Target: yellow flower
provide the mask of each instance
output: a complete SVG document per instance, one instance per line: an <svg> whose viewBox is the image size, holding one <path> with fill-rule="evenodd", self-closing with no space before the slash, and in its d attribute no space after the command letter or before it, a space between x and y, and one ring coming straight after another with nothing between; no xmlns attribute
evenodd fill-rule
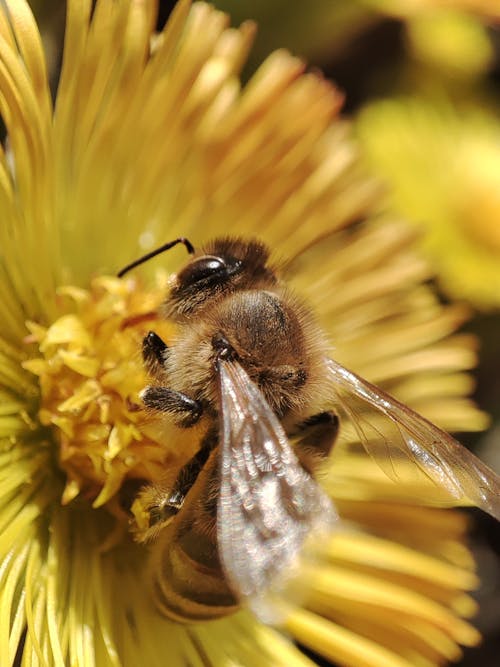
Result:
<svg viewBox="0 0 500 667"><path fill-rule="evenodd" d="M324 548L329 562L310 575L311 599L287 619L288 638L243 612L219 621L185 628L166 620L153 608L145 583L147 548L132 541L124 505L141 480L156 478L196 446L196 436L144 416L137 394L146 381L140 358L140 339L149 328L159 329L168 340L171 325L157 318L165 280L153 273L160 260L136 272L146 277L121 281L108 276L153 245L183 234L198 245L216 234L260 235L281 256L294 255L314 237L344 226L347 230L322 247L321 263L299 266L295 287L312 301L336 345L338 359L386 387L447 428L483 428L484 418L465 397L472 386L466 371L475 364L474 341L453 333L465 315L460 307L442 307L424 283L430 271L411 249L412 239L405 227L385 219L354 225L370 206L374 186L361 178L346 127L336 118L342 96L317 74L304 74L304 64L284 52L274 52L242 91L237 78L254 32L251 24L229 29L227 17L202 3L180 2L162 33L153 37L156 3L140 1L106 2L69 0L62 74L53 110L39 35L26 2L11 0L0 11L0 110L7 129L8 147L0 154L0 248L0 315L3 323L0 345L0 664L129 666L184 665L306 666L312 663L291 639L342 665L400 667L437 665L460 656L460 645L475 645L479 635L463 618L473 613L474 604L466 592L477 584L471 558L463 543L464 517L420 504L425 493L434 504L446 498L423 482L394 485L373 464L345 447L325 474L325 484L355 531L336 535ZM172 269L178 260L174 251L160 263Z"/></svg>
<svg viewBox="0 0 500 667"><path fill-rule="evenodd" d="M438 274L444 289L453 297L466 299L480 308L498 307L500 303L500 127L499 119L485 111L470 109L458 112L443 102L408 98L374 103L363 110L358 121L358 132L372 168L387 181L388 189L387 204L392 210L403 214L423 231L422 244Z"/></svg>
<svg viewBox="0 0 500 667"><path fill-rule="evenodd" d="M486 27L479 19L465 12L460 12L455 9L435 10L419 13L406 21L407 38L413 57L420 65L424 65L423 71L418 71L417 76L421 79L420 84L422 88L432 89L435 85L436 74L441 79L445 74L449 86L465 86L467 78L476 80L491 66L494 56L493 44ZM430 84L424 79L431 79Z"/></svg>

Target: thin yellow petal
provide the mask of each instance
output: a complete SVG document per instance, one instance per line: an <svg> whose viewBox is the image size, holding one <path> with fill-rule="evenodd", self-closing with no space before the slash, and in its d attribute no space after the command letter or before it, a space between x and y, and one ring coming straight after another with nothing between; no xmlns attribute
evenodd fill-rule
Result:
<svg viewBox="0 0 500 667"><path fill-rule="evenodd" d="M410 663L401 657L383 648L376 643L365 639L359 635L337 625L313 613L296 609L286 621L286 629L301 643L340 665L362 667L413 667Z"/></svg>
<svg viewBox="0 0 500 667"><path fill-rule="evenodd" d="M332 540L331 545L322 545L323 549L338 561L347 561L351 564L358 564L368 568L380 568L389 572L405 574L420 579L424 579L443 587L449 587L453 589L459 587L464 590L474 590L479 584L478 579L474 573L466 570L460 569L442 561L388 540L384 540L373 536L359 534L351 535L346 533L335 536Z"/></svg>
<svg viewBox="0 0 500 667"><path fill-rule="evenodd" d="M20 588L20 583L23 579L29 548L27 536L21 543L13 543L11 552L2 562L0 569L0 612L2 619L11 619L13 610L16 609L15 618L17 622L17 633L9 627L10 623L4 621L0 625L0 656L1 664L12 665L17 648L16 638L19 641L19 616L22 623L21 633L24 628L25 621L24 606L23 604L20 611L20 606L24 601L24 586L21 585L21 592L16 595Z"/></svg>
<svg viewBox="0 0 500 667"><path fill-rule="evenodd" d="M44 123L47 128L51 121L52 108L42 41L33 15L27 2L16 0L6 0L16 42L30 75L33 84L33 88L39 102Z"/></svg>
<svg viewBox="0 0 500 667"><path fill-rule="evenodd" d="M44 587L39 586L40 577L42 566L38 541L34 540L30 546L26 570L25 589L26 593L25 604L25 609L27 625L27 631L25 651L28 657L33 651L43 667L47 665L44 658L40 643L40 639L41 635L40 628L42 621L40 613L40 606L44 593Z"/></svg>
<svg viewBox="0 0 500 667"><path fill-rule="evenodd" d="M311 595L311 605L316 596L321 604L333 609L337 608L344 609L351 604L361 604L371 609L373 614L385 609L392 611L395 618L400 614L408 618L420 618L443 629L459 641L472 644L476 643L479 635L473 628L453 615L448 609L433 600L407 588L338 567L329 566L324 568L317 567L309 572L308 577L315 596Z"/></svg>

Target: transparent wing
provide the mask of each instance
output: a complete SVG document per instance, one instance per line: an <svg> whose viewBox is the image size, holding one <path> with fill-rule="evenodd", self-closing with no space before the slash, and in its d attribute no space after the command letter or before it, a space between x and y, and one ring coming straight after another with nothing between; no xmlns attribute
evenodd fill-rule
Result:
<svg viewBox="0 0 500 667"><path fill-rule="evenodd" d="M412 462L432 481L445 489L456 499L466 498L483 510L500 520L500 477L473 454L448 434L391 396L329 358L327 362L339 404L347 414L364 446L390 477L398 478L398 461ZM358 413L355 408L356 398L361 400L366 407L370 406L390 420L388 429L382 424L378 428L371 425L370 419L362 409Z"/></svg>
<svg viewBox="0 0 500 667"><path fill-rule="evenodd" d="M259 617L267 622L276 622L282 614L280 593L288 582L308 533L331 528L336 516L331 501L299 463L280 423L258 388L250 379L242 367L237 362L219 361L220 410L220 491L217 516L218 546L221 562L230 585L238 596L244 598Z"/></svg>

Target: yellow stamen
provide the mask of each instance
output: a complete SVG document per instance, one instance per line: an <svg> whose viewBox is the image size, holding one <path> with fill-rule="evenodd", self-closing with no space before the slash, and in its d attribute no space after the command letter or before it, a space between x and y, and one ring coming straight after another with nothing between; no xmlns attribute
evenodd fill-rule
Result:
<svg viewBox="0 0 500 667"><path fill-rule="evenodd" d="M165 289L159 287L148 293L140 289L134 282L102 277L93 281L89 291L71 287L60 289L62 315L48 328L29 321L27 342L37 344L37 355L23 363L24 368L38 376L41 389L41 398L38 415L41 423L52 428L58 444L58 461L66 476L66 484L61 499L64 505L82 493L96 507L110 503L126 479L149 479L159 476L169 455L155 418L144 410L138 393L148 383L140 353L141 341L148 330L154 329L165 338L171 337L172 327L156 315ZM118 504L114 502L111 509L116 513Z"/></svg>

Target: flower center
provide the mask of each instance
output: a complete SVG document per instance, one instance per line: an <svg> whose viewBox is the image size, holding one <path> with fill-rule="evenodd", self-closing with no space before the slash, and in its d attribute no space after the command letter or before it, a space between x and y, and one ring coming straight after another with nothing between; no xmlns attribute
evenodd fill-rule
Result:
<svg viewBox="0 0 500 667"><path fill-rule="evenodd" d="M147 291L140 288L134 280L121 280L109 277L101 277L93 281L89 290L72 287L60 288L61 316L48 328L32 322L27 323L30 333L25 342L37 344L37 353L23 366L38 376L41 396L38 418L42 425L53 427L59 465L66 475L66 483L62 498L63 505L80 495L90 501L94 507L105 506L114 514L125 518L123 493L126 488L136 489L141 482L161 478L174 455L165 444L170 439L164 434L168 427L163 420L145 410L138 394L148 382L141 356L142 338L152 329L167 341L172 335L172 325L157 315L157 311L164 295L164 286Z"/></svg>

